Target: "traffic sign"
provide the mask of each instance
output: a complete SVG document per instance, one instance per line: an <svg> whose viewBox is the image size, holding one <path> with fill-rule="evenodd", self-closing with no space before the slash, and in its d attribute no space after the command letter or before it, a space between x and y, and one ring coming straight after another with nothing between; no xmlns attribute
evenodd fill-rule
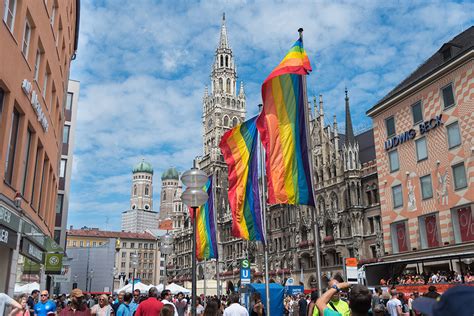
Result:
<svg viewBox="0 0 474 316"><path fill-rule="evenodd" d="M244 259L241 261L240 276L241 285L248 284L252 283L251 282L251 278L250 263L248 259Z"/></svg>

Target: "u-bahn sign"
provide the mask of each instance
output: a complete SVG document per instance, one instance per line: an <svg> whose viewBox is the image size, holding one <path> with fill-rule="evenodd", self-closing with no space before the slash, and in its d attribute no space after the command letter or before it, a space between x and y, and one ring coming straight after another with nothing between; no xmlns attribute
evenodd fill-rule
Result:
<svg viewBox="0 0 474 316"><path fill-rule="evenodd" d="M251 282L251 276L250 263L248 259L245 259L241 261L240 276L241 285L248 284L252 283Z"/></svg>

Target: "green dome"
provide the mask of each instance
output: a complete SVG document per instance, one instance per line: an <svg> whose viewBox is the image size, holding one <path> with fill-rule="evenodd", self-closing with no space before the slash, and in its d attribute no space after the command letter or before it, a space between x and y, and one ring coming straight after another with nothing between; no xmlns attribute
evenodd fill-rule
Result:
<svg viewBox="0 0 474 316"><path fill-rule="evenodd" d="M162 176L161 177L162 180L179 180L179 174L177 170L173 167L172 167L163 172Z"/></svg>
<svg viewBox="0 0 474 316"><path fill-rule="evenodd" d="M133 169L133 173L137 173L142 172L153 174L153 169L152 165L144 160L143 160L137 164Z"/></svg>

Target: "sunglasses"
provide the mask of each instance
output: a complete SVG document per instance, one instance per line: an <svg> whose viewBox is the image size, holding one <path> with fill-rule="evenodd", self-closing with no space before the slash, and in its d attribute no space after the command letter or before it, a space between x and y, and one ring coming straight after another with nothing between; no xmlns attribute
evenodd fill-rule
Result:
<svg viewBox="0 0 474 316"><path fill-rule="evenodd" d="M41 294L42 298L43 296L47 297L49 295L47 294Z"/></svg>

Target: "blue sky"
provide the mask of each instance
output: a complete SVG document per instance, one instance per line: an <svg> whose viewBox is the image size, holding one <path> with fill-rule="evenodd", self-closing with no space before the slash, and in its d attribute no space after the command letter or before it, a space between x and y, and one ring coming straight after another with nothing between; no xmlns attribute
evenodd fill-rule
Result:
<svg viewBox="0 0 474 316"><path fill-rule="evenodd" d="M305 46L313 67L313 72L308 78L308 96L323 94L328 124L336 114L340 128L344 126L344 86L349 90L353 123L356 130L363 130L372 124L364 113L447 41L473 24L474 2L424 1L208 1L82 0L78 58L72 63L71 78L81 82L68 225L120 229L121 212L129 208L131 168L143 158L154 165L154 209L159 211L160 176L171 165L182 171L191 167L193 157L202 153L201 124L202 100L205 85L209 83L210 71L218 41L222 15L225 11L229 40L235 57L239 79L243 81L247 98L247 117L257 113L257 104L261 103L260 87L264 79L279 62L298 36L297 29L303 26Z"/></svg>

